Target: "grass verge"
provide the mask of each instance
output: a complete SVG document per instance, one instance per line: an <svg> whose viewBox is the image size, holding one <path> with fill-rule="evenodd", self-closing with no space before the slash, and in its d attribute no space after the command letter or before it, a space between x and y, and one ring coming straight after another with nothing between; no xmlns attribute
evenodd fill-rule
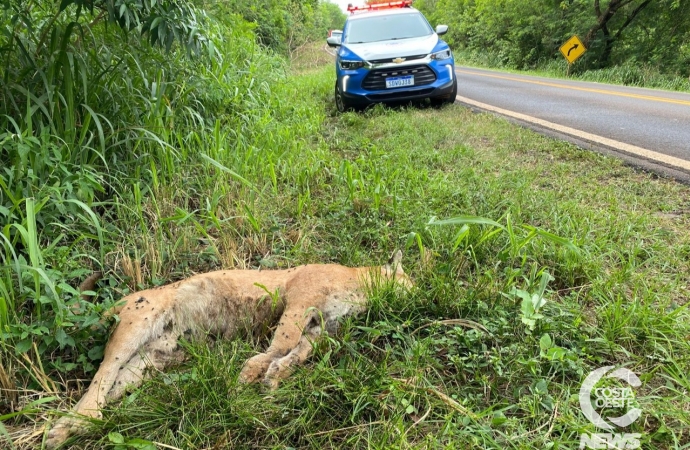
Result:
<svg viewBox="0 0 690 450"><path fill-rule="evenodd" d="M233 165L248 183L244 188L234 176L227 179L233 190L199 184L195 196L160 184L155 205L141 198L143 225L123 238L122 255L141 255L142 284L155 284L158 277L169 279L214 266L281 267L298 263L334 261L349 265L381 263L394 247L406 248L404 263L417 285L406 295L383 289L376 292L367 315L345 322L340 335L322 340L310 362L273 393L235 383L241 363L259 347L242 341L188 344L189 362L159 375L107 410L90 434L73 439L73 448L140 448L157 443L176 448L575 448L582 433L598 432L579 410L578 393L584 377L592 370L607 365L625 365L643 379L634 399L644 415L624 431L641 434L643 448L684 448L689 444L690 412L687 401L690 323L687 308L690 243L687 233L690 191L685 186L628 168L618 161L540 135L486 114L476 114L458 105L440 109L375 107L362 114L335 114L332 103L332 67L298 71L274 89L278 109L272 122L276 135L289 128L296 144L279 149L246 154L266 164ZM4 426L18 447L34 448L42 436L29 433L26 421ZM488 225L434 224L442 219L479 215L497 221L503 228ZM544 233L536 236L530 226L573 240L581 250L579 256ZM35 405L35 419L45 419L45 405ZM179 195L191 202L184 210ZM217 190L224 194L213 204ZM119 291L103 287L112 296Z"/></svg>

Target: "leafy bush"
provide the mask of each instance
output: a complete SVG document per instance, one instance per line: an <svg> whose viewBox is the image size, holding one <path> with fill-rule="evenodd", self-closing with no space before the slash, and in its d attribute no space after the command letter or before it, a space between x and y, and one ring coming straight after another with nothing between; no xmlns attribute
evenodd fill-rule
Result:
<svg viewBox="0 0 690 450"><path fill-rule="evenodd" d="M346 18L338 6L332 3L315 0L256 0L252 1L238 0L231 0L227 3L230 10L235 11L248 21L255 24L255 31L259 42L268 47L283 53L287 53L310 42L325 38L329 29L341 29Z"/></svg>
<svg viewBox="0 0 690 450"><path fill-rule="evenodd" d="M274 96L285 75L284 59L258 46L252 26L223 2L203 11L188 2L144 2L115 8L113 2L60 3L39 2L32 7L6 1L1 11L0 64L0 333L3 349L23 353L36 346L36 354L46 356L61 350L46 368L91 370L102 355L104 328L98 324L102 313L119 296L146 284L164 282L174 270L218 264L219 247L212 246L199 253L197 242L188 242L185 232L214 241L237 207L250 218L257 189L251 181L270 180L276 190L279 175L292 169L281 158L282 152L300 145L296 133L309 133L311 117ZM75 288L90 270L119 267L125 278L108 277L104 282L111 287L101 303L84 302ZM311 22L306 34L317 35L325 22ZM170 263L184 253L191 261L178 265ZM303 7L321 10L318 2Z"/></svg>
<svg viewBox="0 0 690 450"><path fill-rule="evenodd" d="M563 2L522 0L417 0L415 6L424 11L434 24L443 23L451 26L447 38L452 47L474 61L483 60L486 64L517 69L541 68L553 61L563 61L559 48L573 34L579 35L589 50L574 66L575 71L581 72L625 65L654 67L663 74L685 78L690 74L690 55L687 43L690 36L690 3L671 0L652 2L641 0L624 1L614 0L593 4L589 1L578 0Z"/></svg>

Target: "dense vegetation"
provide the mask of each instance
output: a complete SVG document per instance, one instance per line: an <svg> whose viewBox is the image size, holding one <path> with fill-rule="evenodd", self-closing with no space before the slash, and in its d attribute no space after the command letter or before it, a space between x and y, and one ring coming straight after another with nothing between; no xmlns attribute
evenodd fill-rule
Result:
<svg viewBox="0 0 690 450"><path fill-rule="evenodd" d="M313 1L254 2L252 8L236 10L223 1L200 7L192 2L32 1L3 0L0 6L0 336L3 382L26 375L29 385L38 379L29 366L17 371L13 358L24 354L44 374L92 372L102 353L103 332L91 331L104 309L126 289L163 282L205 268L249 264L251 256L264 249L259 238L256 250L238 251L252 245L243 230L262 233L258 203L285 183L309 179L290 162L317 125L310 117L314 113L294 107L288 99L275 94L286 81L285 55L306 41L325 36L328 29L342 26L343 16L335 5ZM93 269L107 272L102 302L83 302L74 289ZM273 26L265 32L276 40L255 39L269 21ZM0 409L12 408L12 397L1 396ZM253 10L264 11L261 17L250 16Z"/></svg>
<svg viewBox="0 0 690 450"><path fill-rule="evenodd" d="M106 330L99 322L102 312L123 294L220 267L276 268L309 262L337 262L350 265L381 264L395 247L405 248L404 264L417 286L406 294L383 287L374 292L369 313L343 324L341 336L324 338L307 366L269 396L258 387L236 384L240 365L266 342L184 343L190 361L161 374L105 411L105 420L94 422L94 432L73 439L74 448L101 449L192 448L577 448L581 433L597 431L580 411L577 394L585 374L606 364L625 365L643 378L635 400L644 418L624 431L642 434L644 448L687 448L690 417L688 410L690 243L687 232L690 191L684 186L627 168L617 162L455 105L444 109L378 107L361 114L334 114L332 59L318 46L302 45L343 19L327 4L269 0L206 5L152 2L133 11L106 3L3 3L0 126L0 447L39 448L44 422L77 398L102 356ZM74 288L94 269L106 273L93 299L84 302Z"/></svg>
<svg viewBox="0 0 690 450"><path fill-rule="evenodd" d="M573 34L578 34L589 50L574 66L574 72L595 71L610 71L623 82L630 84L640 84L655 73L682 77L686 82L674 88L690 88L687 78L690 73L690 2L682 0L570 0L566 1L538 0L417 0L414 5L424 11L433 23L443 23L451 26L447 40L463 58L487 65L520 69L548 68L556 66L565 67L566 63L559 52L559 47Z"/></svg>

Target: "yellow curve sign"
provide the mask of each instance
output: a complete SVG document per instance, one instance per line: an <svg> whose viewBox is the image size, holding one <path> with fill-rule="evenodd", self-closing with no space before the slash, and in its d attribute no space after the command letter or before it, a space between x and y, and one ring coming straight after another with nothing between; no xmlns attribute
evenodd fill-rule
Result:
<svg viewBox="0 0 690 450"><path fill-rule="evenodd" d="M560 47L560 51L568 62L570 64L574 63L577 59L585 53L587 49L585 47L578 37L575 35L569 39Z"/></svg>

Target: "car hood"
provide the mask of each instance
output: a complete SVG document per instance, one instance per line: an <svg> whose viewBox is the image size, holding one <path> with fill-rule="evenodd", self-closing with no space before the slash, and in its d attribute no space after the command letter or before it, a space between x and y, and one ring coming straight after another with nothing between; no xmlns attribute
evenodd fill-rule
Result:
<svg viewBox="0 0 690 450"><path fill-rule="evenodd" d="M343 44L346 49L362 58L364 60L373 60L425 54L430 54L439 41L438 35L434 33L430 35L416 38L396 40L390 40L377 42L357 44Z"/></svg>

